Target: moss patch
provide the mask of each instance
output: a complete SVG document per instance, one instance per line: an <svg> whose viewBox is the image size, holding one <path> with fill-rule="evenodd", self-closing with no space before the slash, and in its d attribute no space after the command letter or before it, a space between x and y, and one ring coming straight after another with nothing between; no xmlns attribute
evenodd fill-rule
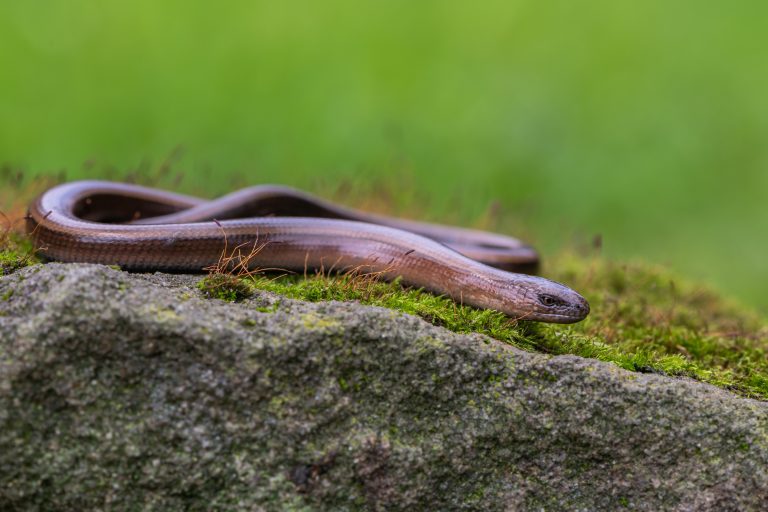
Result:
<svg viewBox="0 0 768 512"><path fill-rule="evenodd" d="M307 301L352 300L420 316L430 322L460 333L478 332L522 348L556 354L570 354L612 362L627 370L687 376L725 388L750 397L768 399L768 329L765 319L748 308L722 297L711 290L685 280L663 268L640 262L613 262L599 258L588 258L566 253L549 261L547 277L563 282L584 294L591 302L592 312L585 321L569 326L515 323L499 312L473 309L419 290L404 288L397 283L386 283L364 276L284 276L277 278L262 276L239 278L224 273L214 274L203 279L198 286L205 295L227 301L240 301L250 296L256 288ZM7 228L0 236L0 276L37 262L28 238Z"/></svg>
<svg viewBox="0 0 768 512"><path fill-rule="evenodd" d="M18 269L38 262L31 245L31 242L25 237L16 234L9 231L0 237L0 276L10 273Z"/></svg>
<svg viewBox="0 0 768 512"><path fill-rule="evenodd" d="M490 310L480 310L458 304L447 298L434 295L421 290L401 286L399 282L390 283L368 278L364 275L318 276L307 277L292 275L286 275L276 278L268 276L257 275L246 279L256 288L297 299L314 302L331 300L344 301L358 301L364 304L388 308L422 317L433 324L445 327L455 332L464 333L478 332L514 345L531 349L536 348L526 333L526 327L516 323L501 313Z"/></svg>
<svg viewBox="0 0 768 512"><path fill-rule="evenodd" d="M514 322L501 313L489 310L478 310L426 292L359 276L284 276L278 277L256 276L248 278L249 286L294 298L308 301L353 300L366 304L385 307L422 317L432 323L460 333L478 332L521 348L555 354L570 354L607 361L629 370L690 377L722 387L750 397L768 400L768 329L764 318L708 289L684 280L663 268L643 263L618 263L599 258L586 258L565 254L551 262L548 277L564 282L585 294L592 306L592 312L586 321L568 326L548 324Z"/></svg>
<svg viewBox="0 0 768 512"><path fill-rule="evenodd" d="M598 258L586 259L565 253L551 264L552 276L584 292L591 304L593 312L585 321L565 328L542 324L535 327L539 349L554 353L569 353L613 362L626 369L688 376L726 388L751 397L768 399L768 324L765 319L744 305L723 297L708 288L684 279L662 267L640 262L613 262Z"/></svg>
<svg viewBox="0 0 768 512"><path fill-rule="evenodd" d="M206 297L219 299L231 302L237 302L249 297L253 294L253 288L248 280L239 278L235 276L223 273L215 273L208 276L203 279L198 283L198 287Z"/></svg>

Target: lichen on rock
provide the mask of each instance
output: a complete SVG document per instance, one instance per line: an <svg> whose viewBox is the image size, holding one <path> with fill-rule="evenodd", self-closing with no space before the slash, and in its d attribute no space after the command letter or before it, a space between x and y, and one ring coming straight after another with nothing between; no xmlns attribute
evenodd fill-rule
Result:
<svg viewBox="0 0 768 512"><path fill-rule="evenodd" d="M0 278L0 362L0 509L299 510L507 510L511 509L758 510L768 499L768 404L738 397L720 389L687 379L628 372L608 363L572 356L552 356L523 351L484 336L456 334L409 315L353 303L330 302L306 303L259 291L237 303L205 299L197 287L199 276L130 274L99 265L49 264L25 268Z"/></svg>

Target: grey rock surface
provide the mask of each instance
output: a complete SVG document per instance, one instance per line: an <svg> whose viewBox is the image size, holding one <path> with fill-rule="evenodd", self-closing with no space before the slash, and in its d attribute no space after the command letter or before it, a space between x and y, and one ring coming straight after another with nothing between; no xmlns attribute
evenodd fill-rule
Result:
<svg viewBox="0 0 768 512"><path fill-rule="evenodd" d="M623 371L609 364L570 356L553 357L520 351L482 336L456 335L411 316L350 303L307 304L262 293L238 305L202 298L195 286L201 276L128 274L104 266L51 264L23 269L0 279L0 510L761 510L768 504L768 406L697 382Z"/></svg>

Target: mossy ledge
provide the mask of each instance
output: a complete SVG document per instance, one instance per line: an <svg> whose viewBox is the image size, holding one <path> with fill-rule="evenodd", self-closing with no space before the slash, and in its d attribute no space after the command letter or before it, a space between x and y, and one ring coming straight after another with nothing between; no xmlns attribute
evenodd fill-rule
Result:
<svg viewBox="0 0 768 512"><path fill-rule="evenodd" d="M689 379L626 371L613 364L568 355L552 356L518 348L479 334L458 334L390 309L337 301L309 303L258 290L237 304L203 297L197 286L200 276L128 273L100 265L48 264L24 268L0 279L0 375L0 510L539 510L759 510L768 498L768 405ZM572 337L575 328L529 326L516 332L534 342L556 332Z"/></svg>
<svg viewBox="0 0 768 512"><path fill-rule="evenodd" d="M416 289L404 288L397 283L387 283L367 275L343 275L339 276L255 275L239 278L225 274L214 274L201 280L198 287L208 295L226 300L242 300L255 290L263 290L296 299L310 301L357 301L364 304L384 307L419 316L431 323L458 333L481 333L520 348L557 355L570 354L610 362L630 371L690 377L753 398L768 400L768 330L765 319L747 307L722 297L712 290L683 279L664 268L639 262L613 262L600 258L581 258L571 254L564 254L550 264L550 277L566 283L585 294L592 305L592 313L586 321L568 326L514 322L499 312L475 309Z"/></svg>
<svg viewBox="0 0 768 512"><path fill-rule="evenodd" d="M6 232L0 236L0 276L11 273L19 269L33 264L38 262L31 245L31 241L26 237L17 234L12 232Z"/></svg>

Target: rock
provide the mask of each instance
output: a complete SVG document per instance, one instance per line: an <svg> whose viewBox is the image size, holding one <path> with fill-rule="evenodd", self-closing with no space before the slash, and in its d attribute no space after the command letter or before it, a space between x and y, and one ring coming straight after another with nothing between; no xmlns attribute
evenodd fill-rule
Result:
<svg viewBox="0 0 768 512"><path fill-rule="evenodd" d="M723 390L689 380L626 372L606 363L569 356L552 357L522 351L481 336L457 335L405 314L351 303L302 303L262 293L237 304L202 298L195 285L201 276L130 274L102 266L50 264L27 268L0 279L0 509L5 510L427 510L764 510L768 499L768 404L740 398Z"/></svg>

